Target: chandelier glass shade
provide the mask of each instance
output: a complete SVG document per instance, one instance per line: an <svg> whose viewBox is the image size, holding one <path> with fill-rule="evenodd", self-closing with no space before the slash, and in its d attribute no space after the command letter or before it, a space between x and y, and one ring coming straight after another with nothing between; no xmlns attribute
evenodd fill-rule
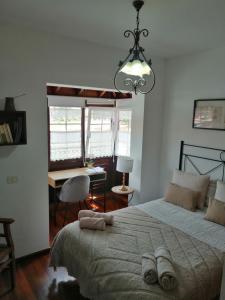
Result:
<svg viewBox="0 0 225 300"><path fill-rule="evenodd" d="M151 59L147 60L144 53L145 49L140 46L139 42L141 36L147 37L149 35L149 31L146 29L139 29L139 13L145 1L141 0L136 0L132 2L137 12L136 23L136 27L133 31L131 30L127 30L123 33L125 38L133 37L134 41L132 48L130 48L128 56L124 60L119 62L119 65L114 77L114 85L116 89L120 92L124 90L134 91L136 95L138 93L146 94L150 92L154 88L155 82L155 75L153 70L152 65Z"/></svg>

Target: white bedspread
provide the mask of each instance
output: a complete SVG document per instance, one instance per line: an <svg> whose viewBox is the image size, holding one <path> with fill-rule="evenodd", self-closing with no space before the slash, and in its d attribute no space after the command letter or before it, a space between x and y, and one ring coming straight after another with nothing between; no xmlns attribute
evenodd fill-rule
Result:
<svg viewBox="0 0 225 300"><path fill-rule="evenodd" d="M151 201L137 206L137 207L153 217L167 224L179 229L203 242L224 252L225 250L225 227L212 222L210 222L204 219L205 213L204 211L191 212L178 206L176 206L167 202L162 199Z"/></svg>
<svg viewBox="0 0 225 300"><path fill-rule="evenodd" d="M89 299L98 300L145 300L149 299L156 300L211 300L219 293L222 276L223 258L223 251L218 250L182 231L181 225L177 219L179 231L175 226L168 226L165 221L169 214L168 207L163 209L165 203L159 200L136 207L132 207L112 212L115 217L115 222L113 226L107 226L106 231L80 230L78 222L71 223L62 229L55 238L51 253L51 266L65 266L69 274L79 280L81 293ZM141 258L143 253L153 253L158 246L165 246L170 250L178 276L179 283L177 288L169 292L162 290L158 284L149 285L144 282L141 275ZM180 213L189 213L183 209ZM156 205L155 210L151 205ZM172 214L173 205L170 209Z"/></svg>

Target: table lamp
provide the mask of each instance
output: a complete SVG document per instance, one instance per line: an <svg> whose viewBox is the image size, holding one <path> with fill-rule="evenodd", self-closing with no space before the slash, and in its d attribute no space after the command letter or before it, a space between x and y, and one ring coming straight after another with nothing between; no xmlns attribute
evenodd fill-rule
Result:
<svg viewBox="0 0 225 300"><path fill-rule="evenodd" d="M133 159L129 157L122 157L122 156L117 158L117 163L116 170L123 173L123 177L121 189L119 189L123 192L124 192L128 190L126 186L125 185L125 173L129 173L132 172L133 164Z"/></svg>

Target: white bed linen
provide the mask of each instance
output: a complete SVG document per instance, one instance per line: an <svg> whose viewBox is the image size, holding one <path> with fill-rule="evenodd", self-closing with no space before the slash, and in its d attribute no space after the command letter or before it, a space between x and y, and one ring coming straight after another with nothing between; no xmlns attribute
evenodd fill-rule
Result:
<svg viewBox="0 0 225 300"><path fill-rule="evenodd" d="M177 228L201 241L206 243L222 251L225 251L225 227L221 225L208 221L204 219L205 211L200 211L192 212L180 207L167 202L162 198L145 203L137 206L137 207L153 217L167 224Z"/></svg>
<svg viewBox="0 0 225 300"><path fill-rule="evenodd" d="M191 236L172 226L166 225L169 214L174 217L173 209L178 209L187 215L183 217L177 212L180 221L176 221L179 229L189 212L160 200L131 208L126 208L113 212L115 219L114 226L107 226L105 231L80 230L78 222L71 223L62 229L55 238L51 251L51 266L63 266L67 268L69 274L79 279L81 293L89 299L103 300L146 299L162 300L171 299L195 300L212 299L219 293L222 270L223 253ZM156 248L162 244L166 245L171 252L179 274L179 288L168 293L163 290L157 285L146 285L141 276L141 254L146 253L153 253ZM157 217L148 217L148 212L151 216L155 213Z"/></svg>

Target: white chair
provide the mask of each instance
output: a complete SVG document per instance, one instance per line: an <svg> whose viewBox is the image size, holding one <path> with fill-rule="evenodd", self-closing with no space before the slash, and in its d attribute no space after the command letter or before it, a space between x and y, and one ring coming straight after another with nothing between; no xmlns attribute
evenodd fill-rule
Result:
<svg viewBox="0 0 225 300"><path fill-rule="evenodd" d="M89 194L90 184L90 180L89 176L85 175L81 175L69 179L66 181L64 183L59 194L59 200L66 203L66 207L64 215L64 219L63 226L65 225L65 221L67 216L69 204L74 203L79 203L79 207L81 210L81 206L80 201L84 201L87 197Z"/></svg>

